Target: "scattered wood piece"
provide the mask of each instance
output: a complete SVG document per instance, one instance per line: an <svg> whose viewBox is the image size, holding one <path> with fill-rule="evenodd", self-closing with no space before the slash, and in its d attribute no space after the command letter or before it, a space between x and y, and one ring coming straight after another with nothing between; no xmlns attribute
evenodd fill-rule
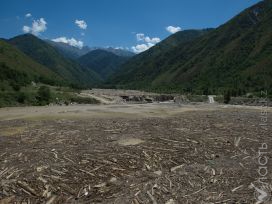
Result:
<svg viewBox="0 0 272 204"><path fill-rule="evenodd" d="M104 182L99 184L98 184L93 187L97 188L101 188L106 186L106 183Z"/></svg>
<svg viewBox="0 0 272 204"><path fill-rule="evenodd" d="M165 204L175 204L175 201L173 199L169 199Z"/></svg>
<svg viewBox="0 0 272 204"><path fill-rule="evenodd" d="M132 202L132 204L140 204L138 200L135 198L134 198Z"/></svg>
<svg viewBox="0 0 272 204"><path fill-rule="evenodd" d="M238 190L244 186L245 185L241 185L231 190L233 192L237 191Z"/></svg>
<svg viewBox="0 0 272 204"><path fill-rule="evenodd" d="M26 182L21 181L17 181L17 183L21 188L35 196L39 196L38 195L34 189L29 186Z"/></svg>
<svg viewBox="0 0 272 204"><path fill-rule="evenodd" d="M199 142L195 140L189 139L187 137L186 141L191 142L197 144L199 144Z"/></svg>
<svg viewBox="0 0 272 204"><path fill-rule="evenodd" d="M156 171L153 173L157 175L160 176L162 175L162 171L160 170Z"/></svg>
<svg viewBox="0 0 272 204"><path fill-rule="evenodd" d="M194 195L198 193L207 188L208 187L204 187L199 190L190 194L185 195L182 197L186 197Z"/></svg>
<svg viewBox="0 0 272 204"><path fill-rule="evenodd" d="M149 171L151 170L151 167L147 164L145 164L146 169Z"/></svg>
<svg viewBox="0 0 272 204"><path fill-rule="evenodd" d="M88 171L81 169L78 170L89 175L94 176L96 175Z"/></svg>
<svg viewBox="0 0 272 204"><path fill-rule="evenodd" d="M171 172L173 172L184 167L185 165L186 164L182 164L171 168Z"/></svg>
<svg viewBox="0 0 272 204"><path fill-rule="evenodd" d="M157 202L153 195L148 191L147 190L147 194L153 203L153 204L157 204Z"/></svg>
<svg viewBox="0 0 272 204"><path fill-rule="evenodd" d="M54 196L53 196L50 198L49 199L46 203L46 204L50 204L54 203L54 202L56 198L55 194Z"/></svg>
<svg viewBox="0 0 272 204"><path fill-rule="evenodd" d="M71 162L71 163L75 164L75 162L67 157L65 156L63 156L63 158Z"/></svg>
<svg viewBox="0 0 272 204"><path fill-rule="evenodd" d="M235 147L238 147L241 139L241 137L235 137L234 142Z"/></svg>
<svg viewBox="0 0 272 204"><path fill-rule="evenodd" d="M168 139L159 137L158 139L164 140L170 142L179 143L183 143L184 145L184 142L175 140Z"/></svg>

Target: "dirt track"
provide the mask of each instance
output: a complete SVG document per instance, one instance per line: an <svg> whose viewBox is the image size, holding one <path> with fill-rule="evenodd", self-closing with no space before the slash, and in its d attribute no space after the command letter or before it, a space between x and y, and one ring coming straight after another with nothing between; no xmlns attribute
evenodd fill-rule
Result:
<svg viewBox="0 0 272 204"><path fill-rule="evenodd" d="M19 201L32 201L38 203L131 203L135 204L140 203L249 203L255 203L254 188L249 187L252 183L258 186L258 149L264 141L268 146L267 155L271 158L272 139L270 127L266 132L260 128L260 108L249 107L213 105L204 104L199 105L151 104L133 105L82 106L9 108L0 109L0 203ZM266 164L269 172L267 176L271 185L272 165L272 159ZM272 122L268 119L268 128ZM269 108L269 118L272 113Z"/></svg>

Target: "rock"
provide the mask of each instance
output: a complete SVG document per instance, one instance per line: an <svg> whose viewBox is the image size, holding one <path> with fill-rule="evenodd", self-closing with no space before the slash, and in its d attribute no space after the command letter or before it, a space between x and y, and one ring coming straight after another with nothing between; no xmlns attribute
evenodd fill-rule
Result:
<svg viewBox="0 0 272 204"><path fill-rule="evenodd" d="M112 177L109 182L111 183L115 183L117 180L117 178L116 177Z"/></svg>

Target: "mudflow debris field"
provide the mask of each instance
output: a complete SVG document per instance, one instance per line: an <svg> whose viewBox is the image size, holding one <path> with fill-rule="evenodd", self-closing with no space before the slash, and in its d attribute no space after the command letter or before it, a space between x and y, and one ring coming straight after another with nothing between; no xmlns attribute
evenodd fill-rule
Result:
<svg viewBox="0 0 272 204"><path fill-rule="evenodd" d="M17 202L34 203L99 203L134 204L149 203L153 204L194 203L256 203L253 186L259 177L258 172L258 149L262 143L266 143L268 147L266 155L271 159L266 165L268 170L267 179L271 185L272 161L271 157L272 141L270 128L265 131L260 128L260 110L256 108L227 106L189 108L185 111L177 111L187 107L170 107L172 112L168 114L166 105L155 110L143 106L138 109L150 111L136 115L125 110L132 107L124 107L123 115L121 107L116 106L116 114L108 112L105 108L103 117L97 117L96 106L81 108L71 107L73 114L69 115L69 106L67 111L55 111L55 116L40 116L45 108L34 108L32 117L22 117L32 112L20 113L23 108L5 109L0 110L2 117L0 124L0 203L13 203ZM267 121L270 127L272 119Z"/></svg>

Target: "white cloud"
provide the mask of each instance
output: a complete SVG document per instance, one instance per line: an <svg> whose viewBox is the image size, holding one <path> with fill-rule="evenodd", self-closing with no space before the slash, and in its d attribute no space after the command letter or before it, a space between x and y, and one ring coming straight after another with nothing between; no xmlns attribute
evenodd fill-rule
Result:
<svg viewBox="0 0 272 204"><path fill-rule="evenodd" d="M131 48L133 52L138 53L140 53L147 50L153 46L155 45L151 43L146 43L148 44L139 44L135 46L134 46Z"/></svg>
<svg viewBox="0 0 272 204"><path fill-rule="evenodd" d="M139 33L137 34L136 35L137 41L140 41L144 40L145 36L143 33Z"/></svg>
<svg viewBox="0 0 272 204"><path fill-rule="evenodd" d="M83 47L84 43L82 41L74 39L75 38L69 38L71 39L64 37L60 37L58 38L52 39L52 41L57 42L66 43L64 44L69 44L71 46L77 47L81 49Z"/></svg>
<svg viewBox="0 0 272 204"><path fill-rule="evenodd" d="M40 32L44 32L47 28L46 26L47 22L42 18L38 19L40 20L34 20L32 24L32 32L33 34L37 34L37 36Z"/></svg>
<svg viewBox="0 0 272 204"><path fill-rule="evenodd" d="M27 18L32 17L32 14L30 13L28 13L24 16Z"/></svg>
<svg viewBox="0 0 272 204"><path fill-rule="evenodd" d="M154 43L155 44L160 42L161 41L160 38L156 37L155 38L145 37L144 41L145 39L145 42L150 43Z"/></svg>
<svg viewBox="0 0 272 204"><path fill-rule="evenodd" d="M149 49L147 45L145 44L139 44L137 45L132 47L132 51L136 53L139 53L147 50L148 49Z"/></svg>
<svg viewBox="0 0 272 204"><path fill-rule="evenodd" d="M47 22L43 19L45 18L41 18L37 20L33 20L32 25L32 27L27 26L23 26L23 32L27 33L31 33L37 36L38 35L42 32L45 32L46 28L47 30L46 24L47 26Z"/></svg>
<svg viewBox="0 0 272 204"><path fill-rule="evenodd" d="M166 30L171 33L173 34L179 31L181 31L181 27L168 26L167 28L166 26Z"/></svg>
<svg viewBox="0 0 272 204"><path fill-rule="evenodd" d="M135 46L134 46L131 48L133 52L138 53L148 50L150 48L161 41L160 38L157 37L151 38L148 36L144 36L146 35L142 33L138 33L137 35L136 33L136 37L137 41L141 41L145 43L141 44L139 44Z"/></svg>
<svg viewBox="0 0 272 204"><path fill-rule="evenodd" d="M75 20L75 24L80 28L84 30L87 28L87 23L83 20Z"/></svg>
<svg viewBox="0 0 272 204"><path fill-rule="evenodd" d="M144 36L146 35L142 33L138 33L137 35L136 33L136 37L137 41L143 41L147 43L153 43L155 44L161 41L160 38L157 37L151 38L148 36Z"/></svg>
<svg viewBox="0 0 272 204"><path fill-rule="evenodd" d="M23 29L22 29L24 33L28 33L31 32L31 28L28 26L23 26Z"/></svg>

